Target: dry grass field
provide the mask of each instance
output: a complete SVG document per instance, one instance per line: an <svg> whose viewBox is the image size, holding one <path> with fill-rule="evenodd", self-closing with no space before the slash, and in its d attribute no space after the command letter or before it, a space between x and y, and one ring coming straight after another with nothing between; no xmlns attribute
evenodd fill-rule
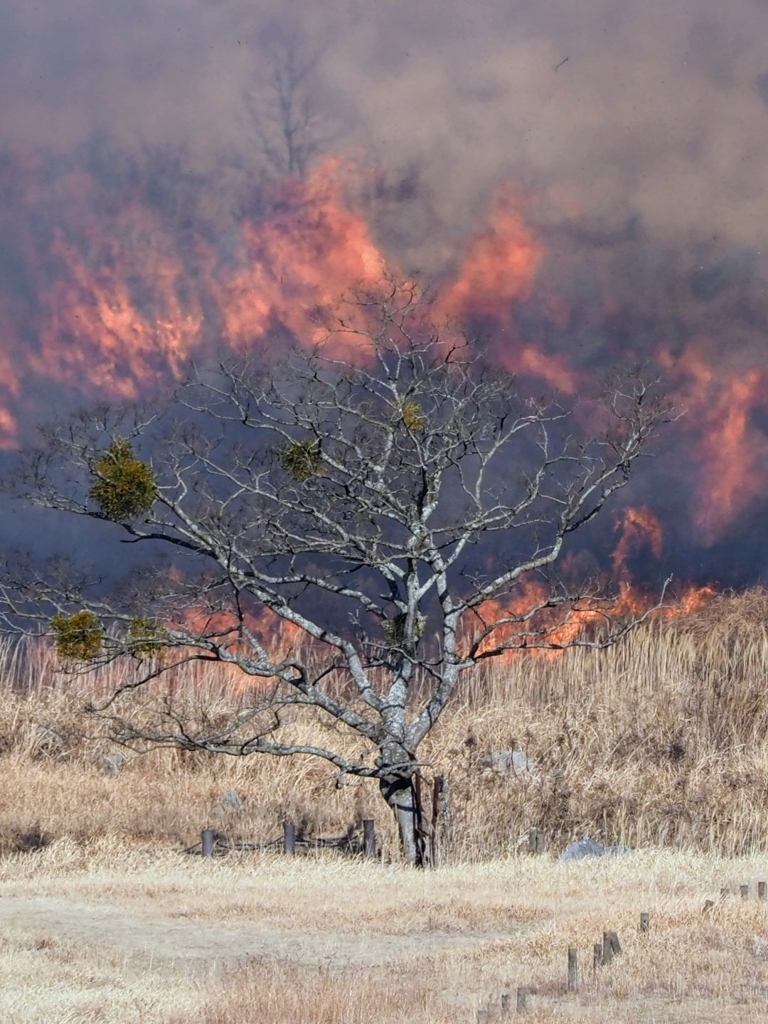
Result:
<svg viewBox="0 0 768 1024"><path fill-rule="evenodd" d="M287 859L263 855L206 862L137 846L128 852L112 840L85 846L62 839L34 857L16 855L4 861L0 881L0 1020L18 1022L108 1021L117 1024L289 1024L363 1024L367 1022L474 1022L477 1009L522 985L531 988L529 1017L537 1021L631 1022L764 1022L768 1013L768 907L754 898L754 880L768 875L768 857L736 861L673 851L644 852L607 861L560 864L548 858L519 857L416 873L397 866L319 858ZM618 931L624 950L619 959L592 974L592 946L606 927ZM566 993L567 947L578 946L584 970L580 992ZM732 895L720 901L720 888L749 879L753 884L749 902ZM641 937L636 925L641 909L651 913L651 932ZM713 911L701 913L705 896L717 900Z"/></svg>
<svg viewBox="0 0 768 1024"><path fill-rule="evenodd" d="M768 1018L768 903L756 900L756 882L768 878L768 704L765 699L768 599L761 591L715 601L703 613L645 627L620 647L603 653L575 650L558 657L519 657L474 677L423 752L431 772L448 774L451 790L451 836L447 865L431 872L401 868L391 824L371 784L351 781L338 790L334 773L312 761L228 760L164 750L120 759L82 706L107 679L64 680L42 649L6 656L0 729L0 1020L11 1022L169 1022L173 1024L354 1024L373 1021L474 1022L478 1008L497 1005L502 991L530 987L528 1019L539 1021L758 1022ZM288 859L270 852L236 852L208 861L183 851L198 841L201 827L213 827L232 844L277 839L287 815L309 836L341 835L375 816L382 846L381 861L370 862L326 852ZM176 682L179 698L223 709L248 698L230 679L210 674ZM583 834L638 851L616 858L559 863L556 856L569 841ZM592 972L592 947L606 929L617 930L625 950L613 964ZM578 946L584 973L579 993L566 992L567 947ZM509 771L494 753L514 749L527 753L531 770ZM547 834L550 852L535 858L525 852L531 826ZM316 736L326 726L315 720L290 727ZM652 914L649 935L637 931L640 912ZM737 886L749 882L750 899L740 899Z"/></svg>

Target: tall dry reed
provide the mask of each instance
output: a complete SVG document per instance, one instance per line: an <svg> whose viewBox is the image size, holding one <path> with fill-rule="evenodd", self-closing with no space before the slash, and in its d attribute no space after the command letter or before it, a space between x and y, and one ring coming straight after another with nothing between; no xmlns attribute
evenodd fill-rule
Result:
<svg viewBox="0 0 768 1024"><path fill-rule="evenodd" d="M764 695L768 656L768 594L756 589L743 595L722 597L698 614L644 626L619 645L602 652L576 648L556 656L519 654L468 675L457 700L421 750L427 775L445 773L451 788L451 855L455 858L483 858L520 849L531 826L542 829L556 849L582 834L624 846L668 845L733 854L768 847L768 705ZM225 758L166 749L135 756L115 749L83 706L121 681L120 668L73 679L60 673L48 649L5 645L0 651L3 696L0 709L0 841L7 848L27 847L64 835L82 838L117 833L135 841L191 845L205 824L236 842L277 838L283 817L292 816L306 835L341 835L368 816L376 816L386 855L397 855L391 821L373 783L349 779L338 789L336 771L311 759ZM228 669L196 666L170 680L170 689L196 713L225 714L249 697L241 679ZM340 737L315 715L288 725L295 737L314 742L330 738L357 752L359 740ZM134 711L143 713L145 697L135 697ZM512 766L509 751L519 752Z"/></svg>

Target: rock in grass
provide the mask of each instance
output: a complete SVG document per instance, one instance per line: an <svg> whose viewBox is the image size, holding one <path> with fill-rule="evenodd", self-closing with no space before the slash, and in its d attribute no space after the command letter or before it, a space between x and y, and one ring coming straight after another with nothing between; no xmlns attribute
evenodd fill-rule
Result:
<svg viewBox="0 0 768 1024"><path fill-rule="evenodd" d="M593 857L617 856L634 852L627 848L616 846L608 846L589 837L583 837L568 847L559 858L560 861L570 861Z"/></svg>
<svg viewBox="0 0 768 1024"><path fill-rule="evenodd" d="M233 813L241 811L244 805L242 797L236 791L227 791L221 796L220 805L223 810Z"/></svg>
<svg viewBox="0 0 768 1024"><path fill-rule="evenodd" d="M101 760L100 765L104 774L112 776L120 773L127 763L127 759L122 753L111 753L105 755Z"/></svg>
<svg viewBox="0 0 768 1024"><path fill-rule="evenodd" d="M484 757L482 762L483 766L501 774L527 775L533 775L537 773L537 768L524 751L516 750L493 750Z"/></svg>

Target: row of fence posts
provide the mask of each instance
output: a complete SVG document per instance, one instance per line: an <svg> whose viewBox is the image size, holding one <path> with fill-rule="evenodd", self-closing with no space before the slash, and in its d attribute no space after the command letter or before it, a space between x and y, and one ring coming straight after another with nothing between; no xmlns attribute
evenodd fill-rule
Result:
<svg viewBox="0 0 768 1024"><path fill-rule="evenodd" d="M422 851L424 856L422 863L436 866L440 860L437 841L440 815L443 810L444 779L439 775L435 780L432 821L428 827L421 826L420 832L425 841ZM374 819L363 819L363 850L366 858L374 860L377 856L377 839ZM289 819L283 824L283 852L290 856L295 855L297 834L295 823ZM202 857L214 857L217 833L211 829L204 829L201 834ZM543 834L536 829L532 829L529 834L529 850L534 853L542 853L546 847ZM757 898L761 901L768 901L768 882L762 880L757 882ZM750 893L750 884L739 884L739 893L742 900L748 900ZM649 914L641 914L640 930L645 933L648 929ZM721 900L726 899L734 891L728 887L722 887L720 894ZM707 899L704 904L704 912L711 910L716 905L713 900ZM419 800L417 807L422 814Z"/></svg>
<svg viewBox="0 0 768 1024"><path fill-rule="evenodd" d="M518 1013L524 1013L528 1008L529 989L521 986L517 988L516 993L515 1007ZM500 1004L501 1016L507 1016L512 1013L512 992L504 992L501 995ZM491 1006L477 1010L477 1024L487 1024L491 1015Z"/></svg>
<svg viewBox="0 0 768 1024"><path fill-rule="evenodd" d="M450 808L448 784L444 775L438 775L433 779L431 795L420 772L415 772L413 779L413 791L414 823L417 842L417 867L438 866L444 858L444 845L449 836L450 822ZM367 858L377 858L377 846L374 819L365 819L363 823L364 853ZM283 830L283 850L286 855L296 855L296 826L291 820L285 820ZM216 831L206 828L201 835L202 857L213 857L216 843Z"/></svg>
<svg viewBox="0 0 768 1024"><path fill-rule="evenodd" d="M363 819L363 846L365 858L375 859L377 855L377 845L375 823L374 819ZM296 852L297 833L295 823L290 820L285 820L283 827L283 853L289 856L294 856ZM207 858L215 856L216 832L211 829L204 829L201 834L201 848L202 856Z"/></svg>
<svg viewBox="0 0 768 1024"><path fill-rule="evenodd" d="M768 900L768 882L764 881L758 881L757 886L757 900L764 901ZM748 900L750 895L750 887L749 883L744 883L739 885L739 894L742 900ZM715 905L715 900L707 899L704 904L703 909L705 913L711 910ZM722 901L732 894L732 889L725 887L721 889L720 896Z"/></svg>
<svg viewBox="0 0 768 1024"><path fill-rule="evenodd" d="M602 941L593 945L593 973L596 974L599 968L611 964L616 956L622 954L622 948L617 931L605 930ZM579 955L577 947L569 947L567 957L567 992L578 992L580 985ZM517 1012L524 1012L527 1008L527 1002L530 988L520 987L517 991ZM646 936L650 930L650 913L642 912L639 919L639 933ZM511 998L507 992L501 996L501 1011L503 1016L511 1013ZM757 887L758 900L768 900L768 883L760 881ZM487 1024L491 1007L477 1010L477 1024ZM741 884L739 888L741 899L748 900L750 888L748 884ZM721 898L725 898L732 891L726 888L721 890ZM714 901L708 900L705 905L705 910L711 909Z"/></svg>
<svg viewBox="0 0 768 1024"><path fill-rule="evenodd" d="M602 941L593 945L593 973L597 972L599 968L612 963L615 957L623 952L617 931L605 930ZM579 964L579 952L577 947L571 946L567 952L567 992L574 993L579 991L581 979ZM532 990L522 986L517 989L516 1006L517 1013L522 1013L528 1010L528 1000ZM512 1014L512 997L510 991L501 994L500 1008L502 1017ZM494 1008L490 1005L477 1010L477 1024L488 1024ZM640 913L639 932L646 935L650 929L650 913Z"/></svg>
<svg viewBox="0 0 768 1024"><path fill-rule="evenodd" d="M593 974L602 966L608 965L623 951L616 931L605 930L601 941L593 945ZM437 850L435 841L443 786L442 776L436 781L433 803L433 818L429 837L432 841L430 855L425 860L435 863ZM569 947L567 963L567 992L578 992L580 984L579 955L577 947ZM363 819L363 845L365 857L374 860L378 854L374 819ZM290 820L285 820L283 828L283 852L290 857L296 854L296 825ZM216 834L214 830L206 829L202 831L202 857L214 857ZM518 1014L528 1010L528 1001L531 989L521 985L516 991L515 1007ZM532 853L544 852L544 837L535 828L530 835L529 847ZM504 992L501 996L500 1004L501 1016L507 1016L512 1013L512 992ZM650 913L642 912L639 921L639 932L646 935L650 929ZM768 881L757 881L757 898L761 901L768 900ZM477 1024L488 1024L491 1006L477 1010ZM748 900L750 893L750 884L740 884L739 893L742 900ZM726 898L733 892L729 887L721 888L721 900ZM714 901L707 899L703 910L708 913L714 906ZM418 791L417 809L421 813L421 795Z"/></svg>

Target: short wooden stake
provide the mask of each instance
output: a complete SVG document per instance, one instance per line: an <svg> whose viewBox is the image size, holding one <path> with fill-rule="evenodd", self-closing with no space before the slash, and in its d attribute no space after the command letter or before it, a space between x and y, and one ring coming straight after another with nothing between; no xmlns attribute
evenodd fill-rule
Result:
<svg viewBox="0 0 768 1024"><path fill-rule="evenodd" d="M576 947L569 947L568 952L568 991L573 992L578 991L579 985L578 962L578 951Z"/></svg>
<svg viewBox="0 0 768 1024"><path fill-rule="evenodd" d="M536 828L531 828L529 834L529 851L533 854L540 854L544 852L546 845L545 838L542 832Z"/></svg>
<svg viewBox="0 0 768 1024"><path fill-rule="evenodd" d="M476 1017L477 1021L477 1024L488 1024L489 1013L488 1009L478 1009Z"/></svg>
<svg viewBox="0 0 768 1024"><path fill-rule="evenodd" d="M506 991L501 994L501 1010L502 1016L508 1016L511 1012L511 992Z"/></svg>
<svg viewBox="0 0 768 1024"><path fill-rule="evenodd" d="M603 964L603 947L602 943L596 943L593 947L593 970L595 971Z"/></svg>
<svg viewBox="0 0 768 1024"><path fill-rule="evenodd" d="M728 887L722 887L720 891L720 899L726 899L730 895L730 891Z"/></svg>
<svg viewBox="0 0 768 1024"><path fill-rule="evenodd" d="M622 949L617 932L614 931L610 931L606 933L614 957L622 953Z"/></svg>
<svg viewBox="0 0 768 1024"><path fill-rule="evenodd" d="M516 1008L518 1013L526 1012L528 1005L528 989L525 987L518 987L516 997Z"/></svg>
<svg viewBox="0 0 768 1024"><path fill-rule="evenodd" d="M202 851L202 857L213 857L214 853L215 835L214 831L210 829L206 829L202 831L201 839Z"/></svg>
<svg viewBox="0 0 768 1024"><path fill-rule="evenodd" d="M640 933L648 933L650 928L650 913L640 913Z"/></svg>
<svg viewBox="0 0 768 1024"><path fill-rule="evenodd" d="M446 848L449 837L450 815L449 789L445 775L439 774L434 777L432 808L432 867L438 867L445 862Z"/></svg>
<svg viewBox="0 0 768 1024"><path fill-rule="evenodd" d="M711 911L715 904L713 900L707 899L704 904L703 909L703 913L707 913Z"/></svg>
<svg viewBox="0 0 768 1024"><path fill-rule="evenodd" d="M364 849L366 858L372 859L376 858L376 845L375 822L373 819L365 819L363 822L364 834Z"/></svg>
<svg viewBox="0 0 768 1024"><path fill-rule="evenodd" d="M291 856L295 855L296 830L293 822L287 819L284 823L284 838L283 845L285 854Z"/></svg>
<svg viewBox="0 0 768 1024"><path fill-rule="evenodd" d="M740 895L742 899L746 900L749 896L749 884L741 884L740 887Z"/></svg>
<svg viewBox="0 0 768 1024"><path fill-rule="evenodd" d="M758 898L761 900L766 900L768 897L768 883L765 881L758 881Z"/></svg>
<svg viewBox="0 0 768 1024"><path fill-rule="evenodd" d="M605 965L612 963L614 953L609 932L605 931L603 935L602 954L602 963Z"/></svg>

